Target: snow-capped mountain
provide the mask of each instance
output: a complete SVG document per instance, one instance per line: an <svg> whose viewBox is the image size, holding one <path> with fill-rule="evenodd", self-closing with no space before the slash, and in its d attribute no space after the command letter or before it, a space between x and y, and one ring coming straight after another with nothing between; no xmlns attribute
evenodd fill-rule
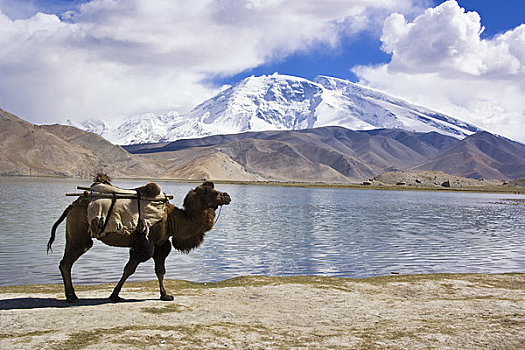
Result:
<svg viewBox="0 0 525 350"><path fill-rule="evenodd" d="M127 120L116 128L105 130L102 136L115 143L122 144L154 143L164 138L169 128L173 126L180 117L180 115L176 112L171 112L163 115L157 115L150 113L133 117Z"/></svg>
<svg viewBox="0 0 525 350"><path fill-rule="evenodd" d="M114 143L127 144L166 141L174 141L178 139L200 137L219 134L233 134L248 131L303 129L324 126L341 126L356 130L364 130L380 128L399 128L411 131L426 132L434 131L459 138L470 135L481 130L475 126L429 109L411 104L405 101L345 80L319 75L314 81L292 76L274 74L269 76L249 77L219 93L214 97L205 101L186 114L171 113L164 115L148 114L132 118L115 128L92 126L93 131L103 129L99 133Z"/></svg>
<svg viewBox="0 0 525 350"><path fill-rule="evenodd" d="M65 124L69 126L73 126L86 131L96 133L102 135L104 132L108 127L104 121L96 120L88 120L80 123L76 123L69 119L67 119Z"/></svg>
<svg viewBox="0 0 525 350"><path fill-rule="evenodd" d="M115 144L119 144L123 145L145 143L153 143L158 142L165 137L169 129L174 125L176 125L177 121L182 122L180 115L176 112L170 112L166 114L158 115L151 113L135 116L127 120L121 124L115 127L109 125L102 121L96 121L90 120L80 123L75 123L68 119L66 123L87 131L99 134L108 140Z"/></svg>
<svg viewBox="0 0 525 350"><path fill-rule="evenodd" d="M323 86L302 78L274 74L270 76L250 77L227 89L196 107L185 116L190 121L187 125L175 126L168 133L166 139L171 140L189 136L194 137L202 135L227 134L251 131L302 129L314 127L317 118L316 108L322 100Z"/></svg>
<svg viewBox="0 0 525 350"><path fill-rule="evenodd" d="M353 129L362 130L380 128L396 128L419 132L429 132L434 131L459 138L465 137L482 130L477 127L446 115L423 107L411 104L401 99L393 97L382 92L361 86L345 80L323 76L318 76L314 81L324 87L323 101L317 109L319 117L316 126L338 125Z"/></svg>

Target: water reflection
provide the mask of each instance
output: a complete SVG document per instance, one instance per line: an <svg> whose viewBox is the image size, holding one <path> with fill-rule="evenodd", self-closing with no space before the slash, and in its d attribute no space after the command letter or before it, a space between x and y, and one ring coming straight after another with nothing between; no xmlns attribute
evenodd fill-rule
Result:
<svg viewBox="0 0 525 350"><path fill-rule="evenodd" d="M234 201L224 208L216 227L207 236L202 246L187 255L174 252L167 258L167 278L210 281L251 274L278 275L320 275L360 277L398 273L469 272L524 272L525 268L525 205L496 204L503 198L522 197L514 195L440 192L398 192L363 190L295 188L262 186L216 185L219 190L228 192ZM0 222L3 228L0 249L0 284L60 283L61 279L57 266L63 252L64 240L64 224L58 230L53 253L46 256L45 248L52 225L71 201L64 193L74 192L79 179L44 179L0 178ZM96 240L93 248L73 266L74 283L116 282L128 257L128 249L109 247ZM158 183L164 191L176 195L172 203L180 207L184 196L195 184L163 181ZM140 265L132 280L154 280L153 263L149 261ZM144 181L115 181L117 185L130 188L142 185Z"/></svg>

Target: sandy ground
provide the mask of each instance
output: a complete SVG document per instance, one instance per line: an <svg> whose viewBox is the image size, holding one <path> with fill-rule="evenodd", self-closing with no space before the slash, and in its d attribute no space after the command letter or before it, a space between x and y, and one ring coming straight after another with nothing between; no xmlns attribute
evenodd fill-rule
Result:
<svg viewBox="0 0 525 350"><path fill-rule="evenodd" d="M81 300L76 304L65 303L61 285L16 286L0 288L0 349L173 349L221 348L256 349L322 348L383 349L525 349L525 274L482 275L478 274L438 274L413 276L391 276L357 280L338 278L304 277L284 278L250 276L208 284L179 281L167 281L167 288L176 298L171 303L158 300L156 282L127 283L120 295L127 299L118 305L107 301L112 285L77 286L77 293Z"/></svg>

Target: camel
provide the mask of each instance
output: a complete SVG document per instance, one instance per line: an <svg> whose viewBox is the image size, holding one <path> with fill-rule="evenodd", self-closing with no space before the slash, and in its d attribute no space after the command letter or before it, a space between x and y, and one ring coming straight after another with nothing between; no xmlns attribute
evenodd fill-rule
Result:
<svg viewBox="0 0 525 350"><path fill-rule="evenodd" d="M232 198L226 193L215 190L213 182L208 181L189 191L184 200L183 209L178 208L170 203L166 203L166 208L163 218L150 228L147 242L150 246L145 249L141 245L144 240L144 236L137 232L127 236L117 233L110 233L97 239L110 246L131 248L129 260L125 266L122 276L109 298L113 302L121 301L119 294L125 282L135 271L138 265L152 257L155 264L155 271L159 284L161 300L169 301L174 300L173 296L168 294L164 286L165 260L171 250L171 245L177 250L186 253L199 246L203 241L206 233L213 228L215 221L215 211L220 206L229 204ZM53 226L47 248L49 252L55 239L56 228L66 218L66 242L64 254L59 266L64 284L66 300L71 303L78 301L72 282L71 275L72 266L77 259L91 248L93 243L87 218L87 208L90 198L78 197L63 213Z"/></svg>

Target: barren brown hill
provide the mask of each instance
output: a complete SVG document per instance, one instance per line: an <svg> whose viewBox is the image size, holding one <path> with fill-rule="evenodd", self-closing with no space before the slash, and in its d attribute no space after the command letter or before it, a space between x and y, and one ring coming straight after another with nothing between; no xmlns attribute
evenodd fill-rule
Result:
<svg viewBox="0 0 525 350"><path fill-rule="evenodd" d="M141 156L152 161L167 167L165 177L181 179L199 180L203 179L245 181L293 181L314 182L318 181L333 182L349 182L348 178L326 165L311 161L304 157L291 146L283 142L266 140L243 139L225 145L215 146L187 148L176 151L149 153Z"/></svg>
<svg viewBox="0 0 525 350"><path fill-rule="evenodd" d="M216 167L215 164L203 162L201 157L214 153L219 154L225 164L232 168L227 172L235 176L230 180L261 179L282 181L333 182L358 182L388 170L406 169L426 161L457 140L453 138L435 133L416 133L396 130L355 131L339 127L323 127L313 129L293 131L268 131L206 137L199 139L181 140L170 143L124 146L129 152L140 154L149 159L162 159L164 164L170 164L170 174L175 177L185 178L188 174L198 175L205 174L217 179L226 172L219 174L206 167Z"/></svg>
<svg viewBox="0 0 525 350"><path fill-rule="evenodd" d="M525 187L525 177L521 178L518 178L509 183L508 185L512 187Z"/></svg>
<svg viewBox="0 0 525 350"><path fill-rule="evenodd" d="M41 128L61 138L69 143L83 148L95 154L106 169L116 176L133 177L157 177L163 175L164 169L162 166L154 165L140 157L131 154L118 145L114 145L99 135L94 133L84 131L74 127L55 124L53 125L42 125Z"/></svg>
<svg viewBox="0 0 525 350"><path fill-rule="evenodd" d="M462 140L439 154L431 160L413 168L415 170L435 170L442 171L446 173L476 179L513 179L525 176L525 145L485 132L479 132Z"/></svg>
<svg viewBox="0 0 525 350"><path fill-rule="evenodd" d="M207 179L219 180L250 181L263 181L266 179L253 173L247 172L245 168L225 154L221 152L205 152L200 156L194 157L182 166L169 168L166 173L166 177L182 179L196 180ZM177 164L176 159L173 159L166 164ZM180 159L180 154L176 153L173 156Z"/></svg>
<svg viewBox="0 0 525 350"><path fill-rule="evenodd" d="M383 129L363 131L355 131L340 127L326 127L293 131L268 131L216 136L158 144L137 145L121 147L113 145L98 135L80 130L70 126L56 125L36 126L0 109L0 175L75 176L90 176L93 172L103 170L116 177L172 178L198 180L202 179L254 181L289 181L337 183L360 182L389 171L441 171L448 174L477 179L510 180L525 176L525 145L485 132L478 133L461 140L435 133L421 133L395 129Z"/></svg>
<svg viewBox="0 0 525 350"><path fill-rule="evenodd" d="M182 178L188 174L207 174L213 179L216 172L210 168L216 166L205 162L202 156L216 153L226 167L231 166L230 170L221 172L220 177L230 172L235 177L230 180L262 178L268 180L321 182L359 182L387 171L419 171L423 170L440 171L453 175L477 179L502 180L525 176L525 146L487 132L482 132L461 140L435 133L419 133L396 129L381 129L365 131L355 131L339 127L323 127L306 130L253 132L233 135L221 135L197 139L181 140L171 143L125 146L130 152L141 154L148 158L169 159L165 164L169 164L171 175Z"/></svg>
<svg viewBox="0 0 525 350"><path fill-rule="evenodd" d="M90 177L95 171L104 171L116 176L128 177L145 176L154 176L162 173L162 169L158 165L153 165L138 157L130 154L119 146L114 145L97 135L74 128L60 125L40 126L27 122L5 111L0 109L0 175L64 176Z"/></svg>

